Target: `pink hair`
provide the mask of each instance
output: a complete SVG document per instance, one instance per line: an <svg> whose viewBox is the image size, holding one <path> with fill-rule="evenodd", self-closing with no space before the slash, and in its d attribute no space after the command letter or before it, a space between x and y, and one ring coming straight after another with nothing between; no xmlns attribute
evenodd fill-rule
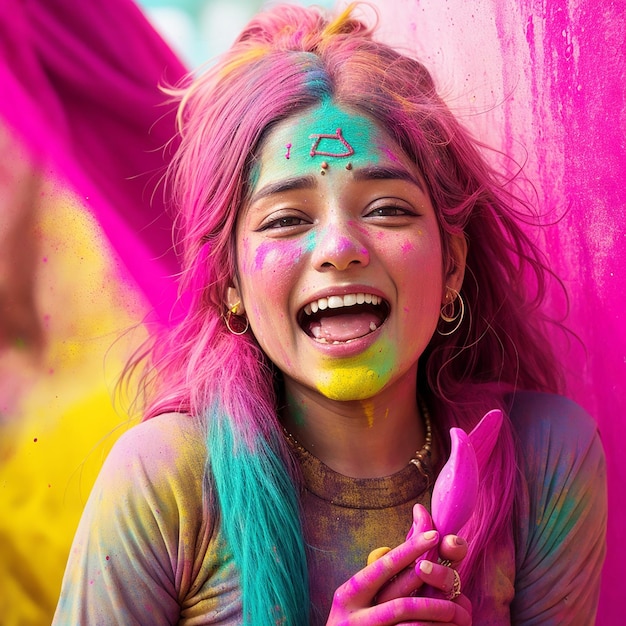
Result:
<svg viewBox="0 0 626 626"><path fill-rule="evenodd" d="M230 335L224 323L226 291L236 275L235 223L249 190L250 172L265 132L278 122L327 99L367 115L387 131L418 166L426 183L440 223L446 268L453 262L449 248L450 235L464 233L469 245L466 279L462 289L467 315L459 331L448 337L435 335L420 361L418 386L437 423L439 441L447 441L447 430L454 425L470 430L488 409L507 406L506 393L521 389L557 391L560 383L540 307L551 275L538 250L520 226L520 215L530 219L528 204L513 194L511 181L488 166L481 147L456 120L436 92L432 78L422 64L372 40L370 29L351 17L351 9L329 24L318 11L287 4L255 17L220 61L175 94L181 97L179 116L181 144L169 174L175 195L183 265L181 289L190 304L187 317L156 340L148 356L152 366L143 377L150 401L147 417L174 410L201 417L212 403L219 402L242 440L252 447L256 434L270 440L279 427L274 392L281 379L250 334ZM483 483L476 514L464 531L472 546L464 565L464 587L477 603L484 580L483 547L508 535L516 492L516 453L512 427L507 420ZM281 457L289 466L289 454L278 444Z"/></svg>

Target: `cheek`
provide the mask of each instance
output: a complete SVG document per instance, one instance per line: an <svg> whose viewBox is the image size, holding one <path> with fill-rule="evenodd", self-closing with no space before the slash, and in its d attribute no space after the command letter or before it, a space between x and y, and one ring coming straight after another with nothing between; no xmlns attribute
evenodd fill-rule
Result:
<svg viewBox="0 0 626 626"><path fill-rule="evenodd" d="M249 315L257 320L257 327L261 333L266 325L280 323L287 313L284 304L289 296L304 251L302 242L266 241L256 246L245 238L241 244L240 277L244 302Z"/></svg>
<svg viewBox="0 0 626 626"><path fill-rule="evenodd" d="M418 315L421 319L426 316L438 315L443 288L442 253L438 237L432 236L425 232L418 232L417 236L399 236L393 246L388 246L389 253L386 260L394 269L395 281L401 297L403 313L408 317Z"/></svg>
<svg viewBox="0 0 626 626"><path fill-rule="evenodd" d="M409 234L403 232L383 231L376 232L374 244L381 258L392 267L405 270L408 274L420 272L420 268L429 268L435 266L441 267L442 253L438 238L423 230L416 230Z"/></svg>
<svg viewBox="0 0 626 626"><path fill-rule="evenodd" d="M267 274L283 268L288 265L297 263L301 258L303 251L301 245L295 243L270 241L262 243L258 246L253 248L244 242L244 251L247 247L247 250L241 264L242 271L249 275Z"/></svg>

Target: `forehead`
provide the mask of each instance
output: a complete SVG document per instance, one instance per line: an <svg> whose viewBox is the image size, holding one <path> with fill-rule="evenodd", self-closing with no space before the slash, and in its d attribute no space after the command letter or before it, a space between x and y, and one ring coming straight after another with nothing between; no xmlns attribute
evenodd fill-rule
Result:
<svg viewBox="0 0 626 626"><path fill-rule="evenodd" d="M380 162L399 161L404 160L401 150L374 121L363 115L338 106L329 100L305 112L282 121L269 132L262 145L258 161L254 169L251 182L253 188L257 186L261 178L283 175L292 176L304 175L320 169L322 163L354 167L364 164L372 165Z"/></svg>

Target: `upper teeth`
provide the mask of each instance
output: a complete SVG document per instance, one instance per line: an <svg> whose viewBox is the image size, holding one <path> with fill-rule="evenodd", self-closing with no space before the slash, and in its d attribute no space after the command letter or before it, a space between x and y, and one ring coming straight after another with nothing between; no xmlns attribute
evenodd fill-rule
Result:
<svg viewBox="0 0 626 626"><path fill-rule="evenodd" d="M342 296L331 296L327 298L321 298L304 306L304 312L308 315L315 313L319 310L332 309L353 306L356 304L369 304L378 305L382 303L382 298L373 294L363 293L358 293L354 294L349 294Z"/></svg>

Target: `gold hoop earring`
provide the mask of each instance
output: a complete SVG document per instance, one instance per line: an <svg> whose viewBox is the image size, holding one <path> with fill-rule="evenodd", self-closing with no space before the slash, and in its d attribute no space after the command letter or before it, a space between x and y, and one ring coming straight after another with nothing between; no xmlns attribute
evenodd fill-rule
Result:
<svg viewBox="0 0 626 626"><path fill-rule="evenodd" d="M245 321L245 325L242 330L235 330L231 325L231 317L233 316L240 317L244 316L238 316L237 312L241 303L240 301L232 306L227 312L225 318L225 323L228 329L232 334L237 336L245 334L249 328L249 321L247 317L244 317Z"/></svg>
<svg viewBox="0 0 626 626"><path fill-rule="evenodd" d="M465 314L465 308L464 301L460 293L456 290L450 287L446 286L447 291L446 298L447 300L448 294L452 294L451 300L442 306L440 312L440 319L447 324L454 324L453 328L444 332L437 327L437 332L442 336L449 336L455 333L461 325ZM455 313L455 302L459 301L459 309Z"/></svg>

